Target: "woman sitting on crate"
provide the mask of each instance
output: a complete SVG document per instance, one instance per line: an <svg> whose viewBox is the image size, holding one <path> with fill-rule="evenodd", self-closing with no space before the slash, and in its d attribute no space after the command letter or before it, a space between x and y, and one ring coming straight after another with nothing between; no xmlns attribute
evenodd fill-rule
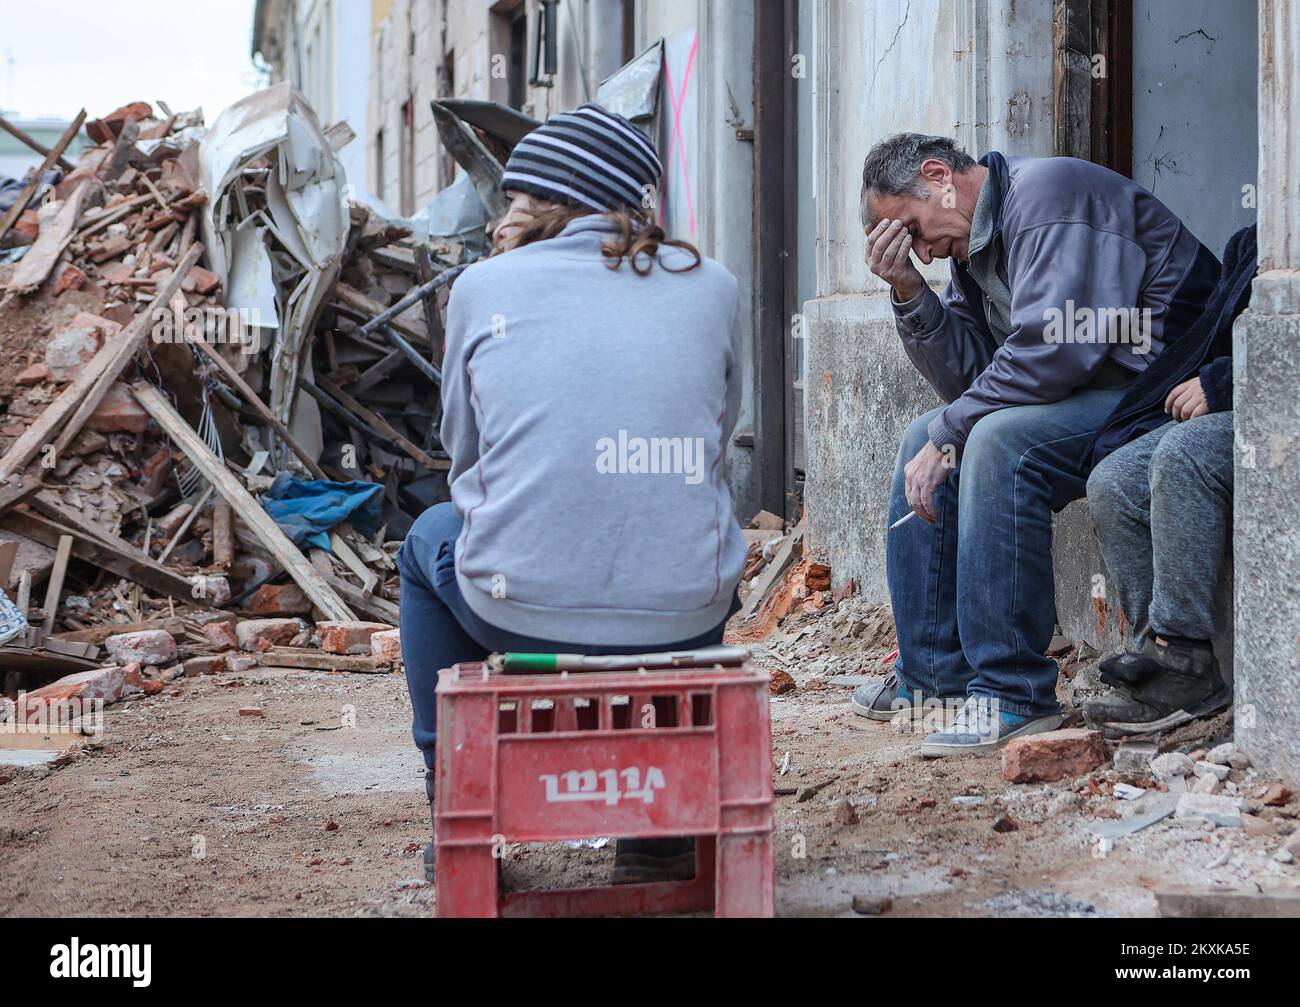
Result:
<svg viewBox="0 0 1300 1007"><path fill-rule="evenodd" d="M397 558L401 576L402 648L413 708L413 734L427 764L426 786L432 806L436 735L435 689L440 670L499 652L613 654L688 649L720 643L747 553L725 479L725 448L737 418L741 395L737 280L686 242L669 240L643 207L652 205L662 166L654 147L629 121L590 103L570 113L555 115L516 145L501 179L511 210L494 235L501 254L475 264L456 279L448 310L442 393L441 442L451 457L450 502L433 506L416 521ZM638 840L618 844L614 881L682 880L692 875L693 840ZM426 873L432 881L432 845L425 850Z"/></svg>

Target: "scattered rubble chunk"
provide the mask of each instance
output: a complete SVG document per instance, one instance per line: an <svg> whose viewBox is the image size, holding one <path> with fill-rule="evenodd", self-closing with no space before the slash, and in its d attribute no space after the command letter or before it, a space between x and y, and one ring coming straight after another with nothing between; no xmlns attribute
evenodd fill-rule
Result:
<svg viewBox="0 0 1300 1007"><path fill-rule="evenodd" d="M247 652L254 652L276 646L290 646L305 629L305 625L301 620L293 618L271 618L241 621L236 627L236 634L240 649Z"/></svg>
<svg viewBox="0 0 1300 1007"><path fill-rule="evenodd" d="M1114 769L1121 773L1137 775L1150 774L1153 760L1158 756L1158 748L1154 743L1144 742L1126 742L1119 745L1113 756Z"/></svg>
<svg viewBox="0 0 1300 1007"><path fill-rule="evenodd" d="M104 643L109 654L120 664L163 665L174 661L177 656L177 645L174 637L164 630L146 630L120 634L108 637Z"/></svg>
<svg viewBox="0 0 1300 1007"><path fill-rule="evenodd" d="M1242 826L1240 799L1218 795L1201 794L1188 791L1180 796L1175 812L1176 818L1201 818L1214 823L1217 826L1233 828Z"/></svg>
<svg viewBox="0 0 1300 1007"><path fill-rule="evenodd" d="M1100 732L1081 728L1068 728L1011 740L1002 752L1002 778L1014 783L1051 782L1086 774L1106 762L1109 756Z"/></svg>
<svg viewBox="0 0 1300 1007"><path fill-rule="evenodd" d="M1177 752L1167 752L1152 760L1150 767L1153 776L1159 781L1167 784L1175 778L1181 779L1192 774L1194 767L1193 760L1183 753Z"/></svg>
<svg viewBox="0 0 1300 1007"><path fill-rule="evenodd" d="M877 896L855 895L852 900L852 910L861 915L880 915L887 912L892 908L893 900L887 896Z"/></svg>
<svg viewBox="0 0 1300 1007"><path fill-rule="evenodd" d="M371 638L373 634L393 629L385 623L368 622L322 621L317 623L321 641L321 649L329 654L348 655L371 655Z"/></svg>
<svg viewBox="0 0 1300 1007"><path fill-rule="evenodd" d="M797 687L795 681L791 675L782 669L771 669L770 674L770 682L769 689L771 695L783 695L794 691Z"/></svg>

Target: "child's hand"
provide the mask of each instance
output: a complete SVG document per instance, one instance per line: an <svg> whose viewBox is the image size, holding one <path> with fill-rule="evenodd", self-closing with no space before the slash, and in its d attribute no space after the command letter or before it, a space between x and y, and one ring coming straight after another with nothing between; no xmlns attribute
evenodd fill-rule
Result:
<svg viewBox="0 0 1300 1007"><path fill-rule="evenodd" d="M1195 376L1172 389L1165 401L1164 408L1176 421L1182 422L1205 414L1209 411L1207 401L1199 377Z"/></svg>

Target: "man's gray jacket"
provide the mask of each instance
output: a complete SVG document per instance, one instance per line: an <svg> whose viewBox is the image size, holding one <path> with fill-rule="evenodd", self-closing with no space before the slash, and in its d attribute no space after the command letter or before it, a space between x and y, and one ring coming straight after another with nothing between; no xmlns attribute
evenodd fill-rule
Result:
<svg viewBox="0 0 1300 1007"><path fill-rule="evenodd" d="M1122 387L1183 333L1202 309L1220 271L1217 260L1157 197L1136 183L1104 167L1080 159L1008 157L992 150L979 162L990 168L972 220L969 263L951 262L952 278L941 297L927 287L909 302L894 305L898 330L909 358L949 405L929 425L930 440L938 447L962 447L977 420L1003 407L1059 401L1082 387Z"/></svg>

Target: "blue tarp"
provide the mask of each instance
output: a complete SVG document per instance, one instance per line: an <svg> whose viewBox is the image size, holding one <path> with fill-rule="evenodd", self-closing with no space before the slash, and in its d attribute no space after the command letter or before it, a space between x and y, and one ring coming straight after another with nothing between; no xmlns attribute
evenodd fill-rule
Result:
<svg viewBox="0 0 1300 1007"><path fill-rule="evenodd" d="M378 484L359 481L337 482L325 480L302 480L281 472L263 496L262 503L265 510L296 545L331 549L327 533L340 523L349 522L356 531L368 538L378 531L381 515L383 487Z"/></svg>

